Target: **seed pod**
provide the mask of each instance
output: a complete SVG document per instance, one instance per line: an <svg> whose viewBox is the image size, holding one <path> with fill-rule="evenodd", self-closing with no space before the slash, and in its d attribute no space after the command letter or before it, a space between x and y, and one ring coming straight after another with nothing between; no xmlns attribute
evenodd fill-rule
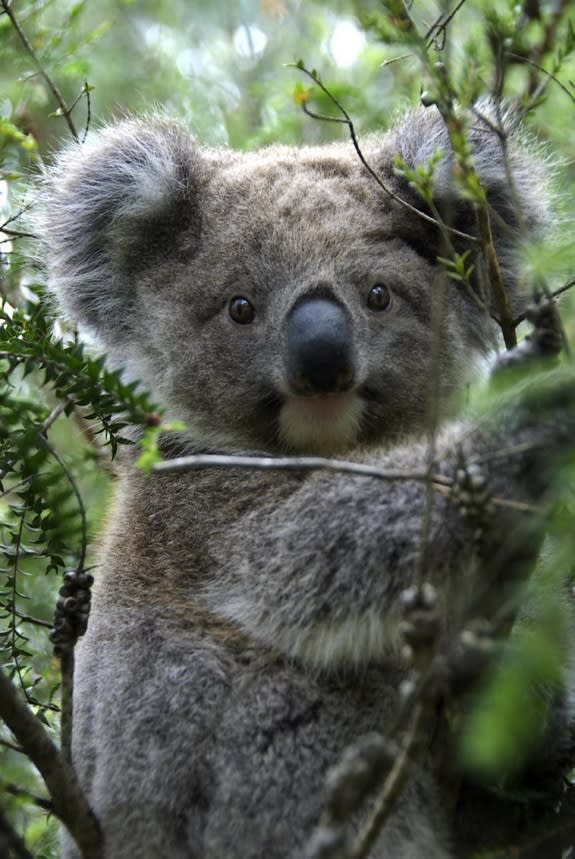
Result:
<svg viewBox="0 0 575 859"><path fill-rule="evenodd" d="M65 599L63 609L66 614L72 614L76 612L78 608L78 600L74 597L69 597Z"/></svg>

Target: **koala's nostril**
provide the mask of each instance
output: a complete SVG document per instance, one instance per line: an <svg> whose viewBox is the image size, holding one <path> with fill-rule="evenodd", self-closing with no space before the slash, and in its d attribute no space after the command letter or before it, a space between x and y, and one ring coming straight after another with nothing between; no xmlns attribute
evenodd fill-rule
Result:
<svg viewBox="0 0 575 859"><path fill-rule="evenodd" d="M350 321L344 308L333 300L322 298L309 298L299 303L292 312L288 320L288 355L287 366L290 383L295 391L300 394L327 393L346 391L353 385L354 377L352 333Z"/></svg>

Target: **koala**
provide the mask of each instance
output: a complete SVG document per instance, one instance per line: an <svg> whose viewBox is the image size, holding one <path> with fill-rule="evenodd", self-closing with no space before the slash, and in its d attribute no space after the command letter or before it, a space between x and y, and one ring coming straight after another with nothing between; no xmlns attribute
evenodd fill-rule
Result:
<svg viewBox="0 0 575 859"><path fill-rule="evenodd" d="M406 674L399 631L403 593L418 580L424 513L429 511L425 577L438 591L442 646L447 647L471 609L489 619L526 576L539 551L540 531L529 511L548 491L547 450L568 450L573 431L565 403L573 398L568 383L549 383L548 408L538 407L528 385L490 421L456 417L457 398L497 343L496 315L477 241L474 208L454 183L448 135L436 108L418 108L404 115L390 130L361 140L362 154L381 182L364 167L350 141L307 147L271 146L252 153L204 148L177 122L160 117L126 119L63 151L44 175L41 233L46 249L47 283L61 310L129 381L139 381L186 430L161 441L166 459L188 454L319 455L416 475L392 480L306 468L282 471L229 467L144 474L134 466L135 446L118 454L116 495L99 545L90 627L77 646L72 760L103 830L106 859L281 859L305 856L326 802L325 776L349 747L374 731L384 735L396 712ZM492 232L513 314L526 305L517 263L523 235L540 235L549 220L546 166L510 115L505 115L506 150L494 128L495 107L486 102L468 122L472 157L491 207ZM464 854L453 828L453 799L445 796L433 764L431 723L425 750L370 854L373 859L445 859ZM435 492L429 508L423 474L429 468L429 405L442 425L435 436L434 472L452 478L460 456L484 463L489 496L520 502L499 507L483 526L483 540L449 491ZM426 206L396 165L396 155L411 169L426 165L437 151L433 206ZM474 267L471 291L447 277L437 257L446 256L446 236ZM348 822L352 833L359 830L370 803ZM69 842L63 855L79 855Z"/></svg>

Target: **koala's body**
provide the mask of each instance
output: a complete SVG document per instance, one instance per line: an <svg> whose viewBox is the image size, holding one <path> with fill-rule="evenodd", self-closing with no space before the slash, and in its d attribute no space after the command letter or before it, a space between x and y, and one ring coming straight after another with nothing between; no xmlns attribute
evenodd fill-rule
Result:
<svg viewBox="0 0 575 859"><path fill-rule="evenodd" d="M387 481L309 470L290 472L214 468L143 476L123 453L117 495L100 549L89 629L77 648L73 761L104 831L106 859L301 858L325 803L324 775L352 742L373 731L384 733L396 711L404 672L398 653L399 596L416 579L427 489L422 479ZM362 165L350 142L311 148L274 147L250 154L203 149L171 121L128 120L65 152L47 176L45 232L50 286L65 310L108 354L111 364L142 383L188 430L164 444L164 453L325 454L423 473L427 466L426 416L432 390L444 413L452 392L462 388L477 357L483 357L494 342L494 322L462 288L447 282L436 258L444 250L438 228L384 191ZM429 523L426 575L439 589L446 639L475 598L484 614L498 604L537 552L518 506L502 508L491 524L487 550L480 551L456 504L444 493L435 493ZM479 118L469 130L475 162L494 209L493 231L512 305L520 307L513 259L522 223L535 232L545 221L544 170L509 129L507 166L498 135ZM455 851L440 790L425 754L370 855L382 859L446 859ZM410 113L396 128L361 144L365 157L391 191L419 210L422 202L393 168L394 154L414 168L450 145L435 109ZM563 431L558 425L541 429L527 408L487 431L448 423L436 439L437 470L452 475L458 441L467 456L538 437L556 443ZM537 500L546 486L528 444L523 454L501 459L489 477L490 492L520 502ZM448 154L436 168L436 207L460 232L474 231L473 209L452 186ZM475 289L489 307L478 256ZM441 336L437 361L432 361L434 330Z"/></svg>

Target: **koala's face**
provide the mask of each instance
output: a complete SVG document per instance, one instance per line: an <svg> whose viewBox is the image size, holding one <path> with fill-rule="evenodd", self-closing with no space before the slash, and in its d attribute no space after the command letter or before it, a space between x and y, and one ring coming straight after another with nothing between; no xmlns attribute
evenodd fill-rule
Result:
<svg viewBox="0 0 575 859"><path fill-rule="evenodd" d="M299 149L276 147L251 154L203 151L172 125L130 122L102 134L92 146L64 157L53 174L51 208L47 221L52 253L51 282L71 314L98 338L116 365L124 366L130 378L141 380L168 408L170 416L182 418L199 445L214 449L313 452L345 451L360 442L381 441L423 427L432 378L431 351L434 326L440 335L439 390L442 397L464 381L469 352L486 339L486 318L454 286L442 287L436 258L440 250L438 231L385 194L361 164L351 144ZM380 138L365 143L364 152L390 188L418 204L390 167L399 139Z"/></svg>
<svg viewBox="0 0 575 859"><path fill-rule="evenodd" d="M167 259L141 281L131 323L139 358L131 373L149 381L201 439L219 439L219 445L322 452L342 449L354 443L407 430L422 424L430 380L431 304L437 269L419 246L420 225L411 223L412 234L402 235L401 211L373 187L353 153L271 152L220 163L199 190L200 231L195 250L179 264ZM455 325L444 364L462 357Z"/></svg>

